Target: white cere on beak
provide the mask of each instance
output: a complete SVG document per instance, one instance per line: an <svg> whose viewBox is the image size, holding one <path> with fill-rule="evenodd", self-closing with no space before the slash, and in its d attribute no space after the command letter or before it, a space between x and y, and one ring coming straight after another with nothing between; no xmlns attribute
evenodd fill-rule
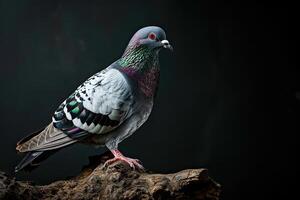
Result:
<svg viewBox="0 0 300 200"><path fill-rule="evenodd" d="M161 42L164 46L168 46L169 45L169 41L167 40L162 40Z"/></svg>
<svg viewBox="0 0 300 200"><path fill-rule="evenodd" d="M171 49L169 50L173 51L173 47L170 45L168 40L162 40L161 42L164 48Z"/></svg>

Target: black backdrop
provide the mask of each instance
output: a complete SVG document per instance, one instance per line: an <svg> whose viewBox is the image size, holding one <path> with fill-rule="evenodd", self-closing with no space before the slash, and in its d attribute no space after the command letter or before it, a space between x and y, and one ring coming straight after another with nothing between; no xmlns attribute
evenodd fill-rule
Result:
<svg viewBox="0 0 300 200"><path fill-rule="evenodd" d="M24 1L0 0L0 94L1 112L0 169L10 173L21 158L14 151L16 141L28 133L47 124L54 110L76 87L92 74L106 67L120 56L133 33L141 27L149 25L158 25L165 29L169 40L174 45L174 52L161 51L161 81L158 95L152 115L146 124L132 136L121 144L120 148L126 155L141 159L147 168L160 172L173 172L180 169L204 167L208 168L212 177L223 185L223 199L266 199L277 196L287 198L296 187L292 181L298 175L296 161L297 140L296 135L296 119L299 109L299 95L296 81L297 75L292 69L293 41L295 37L296 13L288 3L255 3L251 1L240 3L227 3L214 1L195 3L187 1L178 2L174 1L60 1L54 0L44 1L30 0ZM60 152L45 162L41 167L29 174L21 173L16 176L20 179L44 183L74 175L87 163L87 157L105 151L82 145L76 145Z"/></svg>

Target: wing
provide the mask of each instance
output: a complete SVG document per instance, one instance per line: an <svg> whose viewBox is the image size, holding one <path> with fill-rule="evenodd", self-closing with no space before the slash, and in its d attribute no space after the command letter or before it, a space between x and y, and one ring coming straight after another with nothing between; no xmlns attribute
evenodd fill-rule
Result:
<svg viewBox="0 0 300 200"><path fill-rule="evenodd" d="M88 134L84 131L79 129L75 131L74 129L73 133L73 137L70 136L70 134L66 134L69 132L64 132L58 129L53 126L53 123L50 123L46 128L42 130L32 134L26 137L17 143L17 147L16 148L19 152L40 151L44 151L58 149L76 142L80 139L87 135ZM71 131L73 129L71 129L67 131Z"/></svg>
<svg viewBox="0 0 300 200"><path fill-rule="evenodd" d="M74 137L70 137L69 135L53 126L53 123L50 123L47 127L37 132L33 133L19 141L16 148L20 152L28 152L25 156L21 161L15 168L15 173L23 169L31 170L38 166L41 162L63 147L70 145L84 138L88 135L86 131L83 131L79 129L73 130L72 135Z"/></svg>
<svg viewBox="0 0 300 200"><path fill-rule="evenodd" d="M26 137L17 144L17 150L21 152L36 151L44 151L58 149L76 142L83 139L93 133L102 134L109 132L119 126L131 113L131 106L133 103L133 98L130 86L128 84L126 78L116 69L112 68L108 68L91 77L86 81L58 107L53 116L53 122L44 129Z"/></svg>
<svg viewBox="0 0 300 200"><path fill-rule="evenodd" d="M126 79L120 71L114 68L108 68L91 77L80 86L78 87L76 91L61 104L54 114L53 119L53 126L63 131L72 136L73 134L71 130L78 128L92 134L102 134L110 132L120 125L127 117L131 115L133 100L132 90Z"/></svg>
<svg viewBox="0 0 300 200"><path fill-rule="evenodd" d="M132 113L132 104L134 103L131 88L127 82L126 78L116 69L110 67L96 74L90 78L84 83L68 98L58 107L54 114L52 122L45 128L26 137L19 142L18 143L16 149L20 152L29 152L18 165L15 170L16 172L27 167L34 167L46 158L61 148L67 146L83 139L94 133L99 134L104 134L114 129L124 122Z"/></svg>

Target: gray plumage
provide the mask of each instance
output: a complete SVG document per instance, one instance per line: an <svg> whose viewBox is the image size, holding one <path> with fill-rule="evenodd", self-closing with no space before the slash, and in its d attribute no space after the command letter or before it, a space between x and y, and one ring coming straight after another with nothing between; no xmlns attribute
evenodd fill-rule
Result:
<svg viewBox="0 0 300 200"><path fill-rule="evenodd" d="M88 79L81 85L62 103L54 113L51 123L45 128L26 137L18 143L16 149L20 152L27 152L28 154L15 169L18 171L25 167L35 165L54 152L66 146L79 142L85 143L98 146L107 146L112 152L117 151L118 144L137 130L148 118L152 110L154 97L157 90L159 77L159 70L158 53L161 48L171 48L166 38L164 31L160 27L151 26L139 30L131 39L122 57L105 69L97 73Z"/></svg>

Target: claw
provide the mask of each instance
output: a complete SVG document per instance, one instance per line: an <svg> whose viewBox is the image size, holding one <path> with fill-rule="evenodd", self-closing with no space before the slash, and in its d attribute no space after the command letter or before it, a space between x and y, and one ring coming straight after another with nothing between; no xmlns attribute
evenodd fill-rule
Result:
<svg viewBox="0 0 300 200"><path fill-rule="evenodd" d="M141 161L137 159L133 159L128 157L126 157L119 152L118 150L116 150L112 151L112 152L115 157L106 161L104 164L106 166L111 164L119 160L121 160L127 163L131 168L135 169L137 168L141 170L144 170L144 168L141 163Z"/></svg>

